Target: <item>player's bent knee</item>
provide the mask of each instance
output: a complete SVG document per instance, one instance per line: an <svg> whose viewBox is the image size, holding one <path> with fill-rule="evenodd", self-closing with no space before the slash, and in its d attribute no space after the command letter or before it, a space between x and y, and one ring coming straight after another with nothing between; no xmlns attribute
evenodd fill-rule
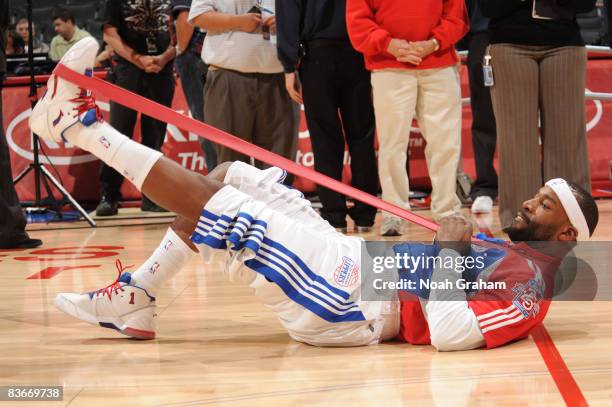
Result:
<svg viewBox="0 0 612 407"><path fill-rule="evenodd" d="M206 176L220 182L223 182L227 173L227 172L231 166L231 165L235 162L229 161L219 164Z"/></svg>
<svg viewBox="0 0 612 407"><path fill-rule="evenodd" d="M175 232L178 235L184 240L189 238L195 229L197 223L193 220L186 218L182 216L177 216L177 217L172 224L171 227Z"/></svg>

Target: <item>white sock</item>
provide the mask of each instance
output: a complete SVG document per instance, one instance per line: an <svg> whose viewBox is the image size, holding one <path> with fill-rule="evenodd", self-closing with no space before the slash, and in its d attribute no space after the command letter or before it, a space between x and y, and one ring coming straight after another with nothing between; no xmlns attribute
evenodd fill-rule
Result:
<svg viewBox="0 0 612 407"><path fill-rule="evenodd" d="M67 131L65 137L71 143L91 153L116 170L132 183L140 190L150 170L163 154L158 151L154 150L135 142L119 132L106 122L100 122L87 126L77 125Z"/></svg>
<svg viewBox="0 0 612 407"><path fill-rule="evenodd" d="M196 253L169 227L167 232L157 249L153 253L146 262L139 267L132 275L134 284L145 289L151 296L155 296L157 292L165 282L173 278L191 259Z"/></svg>

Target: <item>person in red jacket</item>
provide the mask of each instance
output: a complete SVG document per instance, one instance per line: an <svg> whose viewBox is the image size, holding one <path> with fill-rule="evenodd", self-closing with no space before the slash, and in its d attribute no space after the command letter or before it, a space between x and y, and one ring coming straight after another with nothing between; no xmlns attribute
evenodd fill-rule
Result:
<svg viewBox="0 0 612 407"><path fill-rule="evenodd" d="M464 0L347 0L347 22L349 34L353 46L365 56L367 68L372 71L372 81L379 146L379 171L383 199L409 210L409 184L406 169L407 150L412 119L415 113L422 133L427 142L425 153L433 189L431 209L435 220L457 213L461 204L456 194L456 170L460 159L461 111L460 85L455 65L458 60L453 46L467 33L469 24ZM402 220L385 213L380 235L394 236L402 234Z"/></svg>

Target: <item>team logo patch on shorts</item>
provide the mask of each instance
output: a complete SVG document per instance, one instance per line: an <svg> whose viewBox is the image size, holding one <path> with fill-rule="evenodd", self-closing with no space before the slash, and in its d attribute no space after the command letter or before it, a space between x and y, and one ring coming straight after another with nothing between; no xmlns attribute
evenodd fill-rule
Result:
<svg viewBox="0 0 612 407"><path fill-rule="evenodd" d="M356 283L358 279L360 270L355 261L345 256L343 256L341 265L335 270L334 275L334 279L337 284L345 287L350 286Z"/></svg>
<svg viewBox="0 0 612 407"><path fill-rule="evenodd" d="M109 140L104 136L101 136L99 139L100 144L105 148L107 149L110 148L111 144Z"/></svg>
<svg viewBox="0 0 612 407"><path fill-rule="evenodd" d="M541 280L531 279L526 284L518 283L512 288L515 294L513 301L513 303L523 315L525 319L536 316L539 312L540 308L540 302L543 298L544 294L544 284Z"/></svg>

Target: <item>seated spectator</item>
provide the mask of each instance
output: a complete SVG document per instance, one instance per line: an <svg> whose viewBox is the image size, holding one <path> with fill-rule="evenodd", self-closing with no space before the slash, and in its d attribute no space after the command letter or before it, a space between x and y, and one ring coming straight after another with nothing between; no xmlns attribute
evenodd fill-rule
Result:
<svg viewBox="0 0 612 407"><path fill-rule="evenodd" d="M500 221L503 229L509 227L522 207L522 203L541 188L546 179L563 178L578 185L587 191L591 190L590 172L586 136L584 92L586 75L587 54L575 14L591 11L595 6L595 0L568 0L561 6L547 10L534 8L534 3L517 0L479 0L483 14L491 19L489 27L492 45L489 52L494 81L491 88L492 101L497 124L497 132L499 143L499 177Z"/></svg>
<svg viewBox="0 0 612 407"><path fill-rule="evenodd" d="M77 42L82 39L91 35L86 31L79 28L75 23L74 17L68 9L61 7L57 7L54 11L52 18L54 29L57 35L52 39L49 54L49 58L54 61L59 61L64 54Z"/></svg>
<svg viewBox="0 0 612 407"><path fill-rule="evenodd" d="M25 52L23 40L21 38L16 32L11 30L12 31L8 31L7 38L5 53L7 55L15 55L22 54Z"/></svg>
<svg viewBox="0 0 612 407"><path fill-rule="evenodd" d="M24 53L27 53L29 48L29 39L28 20L24 18L18 21L16 28L17 33L23 41L24 45ZM43 42L37 38L36 33L36 27L34 22L32 22L33 42L33 52L45 54L49 52L49 45Z"/></svg>

